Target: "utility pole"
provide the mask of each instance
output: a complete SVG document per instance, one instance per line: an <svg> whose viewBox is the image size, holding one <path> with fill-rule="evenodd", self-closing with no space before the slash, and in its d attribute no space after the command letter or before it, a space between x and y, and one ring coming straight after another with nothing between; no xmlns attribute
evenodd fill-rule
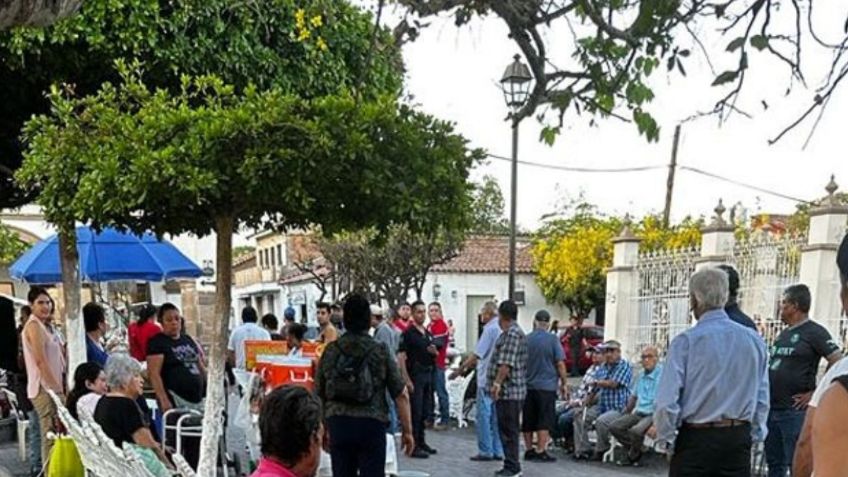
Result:
<svg viewBox="0 0 848 477"><path fill-rule="evenodd" d="M677 158L681 126L679 123L675 128L673 143L672 152L667 181L667 186L663 219L663 226L667 229L670 225L670 217L675 175L677 164Z"/></svg>

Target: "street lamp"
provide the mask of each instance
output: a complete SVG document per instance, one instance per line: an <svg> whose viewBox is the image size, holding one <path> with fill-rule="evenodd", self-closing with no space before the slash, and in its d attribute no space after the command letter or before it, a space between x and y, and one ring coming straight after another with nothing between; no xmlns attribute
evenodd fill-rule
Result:
<svg viewBox="0 0 848 477"><path fill-rule="evenodd" d="M510 300L514 299L516 268L516 236L517 192L517 166L518 144L518 131L521 118L516 114L525 104L529 95L532 78L529 69L520 59L520 55L515 54L513 62L506 69L501 80L502 87L506 103L510 110L510 117L512 129L512 151L510 217L509 271L508 296Z"/></svg>

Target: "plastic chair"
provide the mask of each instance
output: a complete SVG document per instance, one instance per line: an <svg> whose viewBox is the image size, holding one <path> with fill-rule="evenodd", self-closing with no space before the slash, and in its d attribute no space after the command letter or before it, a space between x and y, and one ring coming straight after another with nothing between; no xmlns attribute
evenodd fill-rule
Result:
<svg viewBox="0 0 848 477"><path fill-rule="evenodd" d="M20 409L16 394L9 389L3 388L2 390L11 406L17 420L17 428L18 454L19 458L22 462L26 462L28 458L27 451L27 435L29 423L25 413Z"/></svg>

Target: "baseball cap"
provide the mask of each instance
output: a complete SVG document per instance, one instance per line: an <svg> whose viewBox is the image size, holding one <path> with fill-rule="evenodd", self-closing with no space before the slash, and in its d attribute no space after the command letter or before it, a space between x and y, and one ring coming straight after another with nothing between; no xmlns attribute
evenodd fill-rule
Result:
<svg viewBox="0 0 848 477"><path fill-rule="evenodd" d="M384 313L381 307L377 305L373 304L371 305L370 306L370 311L371 315L379 316L383 316L385 314Z"/></svg>
<svg viewBox="0 0 848 477"><path fill-rule="evenodd" d="M543 322L548 322L551 320L551 316L549 312L546 310L542 309L542 310L537 311L535 315L535 320Z"/></svg>

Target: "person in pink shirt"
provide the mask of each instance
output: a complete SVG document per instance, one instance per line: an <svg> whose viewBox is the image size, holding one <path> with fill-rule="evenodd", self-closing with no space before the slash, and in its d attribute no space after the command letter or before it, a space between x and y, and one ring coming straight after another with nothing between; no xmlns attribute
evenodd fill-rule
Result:
<svg viewBox="0 0 848 477"><path fill-rule="evenodd" d="M324 434L321 405L317 397L302 387L294 386L284 386L275 390L264 398L259 419L262 457L257 468L250 477L314 477L318 470Z"/></svg>

